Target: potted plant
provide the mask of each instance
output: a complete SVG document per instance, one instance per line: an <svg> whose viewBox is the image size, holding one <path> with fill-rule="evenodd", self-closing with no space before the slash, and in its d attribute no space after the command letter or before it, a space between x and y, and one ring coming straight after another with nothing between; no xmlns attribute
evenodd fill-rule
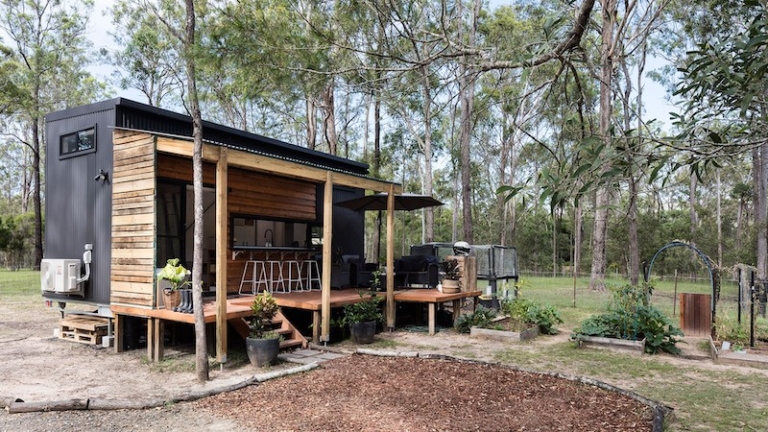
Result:
<svg viewBox="0 0 768 432"><path fill-rule="evenodd" d="M272 330L272 321L279 309L272 295L269 292L265 291L260 294L255 296L251 308L253 314L250 324L250 332L249 336L246 340L247 353L251 364L257 367L263 367L271 363L276 359L279 352L280 340L280 335Z"/></svg>
<svg viewBox="0 0 768 432"><path fill-rule="evenodd" d="M171 310L178 311L181 303L181 296L179 290L190 283L187 279L189 272L181 263L178 258L167 259L166 265L158 274L158 279L168 281L169 285L163 288L163 302L166 309ZM191 301L188 302L191 306Z"/></svg>
<svg viewBox="0 0 768 432"><path fill-rule="evenodd" d="M363 300L353 304L345 305L344 312L343 322L349 325L351 335L355 343L362 344L368 344L373 343L377 323L383 321L383 316L379 304L382 298L373 293L367 295L362 291L358 293Z"/></svg>
<svg viewBox="0 0 768 432"><path fill-rule="evenodd" d="M449 259L443 262L442 261L443 277L441 284L443 293L456 293L460 291L461 266L457 259Z"/></svg>

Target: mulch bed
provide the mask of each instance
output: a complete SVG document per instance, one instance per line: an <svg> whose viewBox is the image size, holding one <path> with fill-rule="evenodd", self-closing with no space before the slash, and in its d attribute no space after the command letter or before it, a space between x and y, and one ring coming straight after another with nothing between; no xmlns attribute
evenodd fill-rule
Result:
<svg viewBox="0 0 768 432"><path fill-rule="evenodd" d="M652 409L629 397L586 384L548 376L518 371L499 366L437 359L378 357L354 355L327 362L312 372L270 381L229 393L225 393L195 402L196 407L209 410L218 416L234 419L250 430L364 431L652 431Z"/></svg>

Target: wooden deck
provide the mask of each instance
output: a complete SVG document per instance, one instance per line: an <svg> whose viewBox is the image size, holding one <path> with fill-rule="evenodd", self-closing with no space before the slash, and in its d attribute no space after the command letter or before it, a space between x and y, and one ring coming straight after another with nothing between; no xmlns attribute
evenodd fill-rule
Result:
<svg viewBox="0 0 768 432"><path fill-rule="evenodd" d="M122 350L122 325L121 316L131 316L147 319L148 355L151 359L160 360L163 355L162 339L163 331L163 323L167 321L194 324L194 315L163 309L153 309L121 305L112 305L111 309L115 317L116 337L115 348L118 352ZM394 292L395 302L407 302L426 303L428 307L429 329L430 336L435 334L435 318L437 305L447 302L453 302L454 321L458 318L462 299L473 298L476 307L478 297L483 293L479 291L463 292L452 294L442 293L435 289L409 289ZM313 340L318 342L321 329L322 291L310 291L309 292L273 293L277 306L311 311L313 315ZM226 308L227 312L226 321L232 321L234 326L239 326L238 321L253 315L250 308L254 295L241 295L228 298ZM345 289L343 290L330 290L330 308L337 308L363 301L357 289ZM216 301L212 299L204 299L204 319L206 323L216 323ZM385 292L375 293L385 299Z"/></svg>
<svg viewBox="0 0 768 432"><path fill-rule="evenodd" d="M435 289L408 289L410 290L396 291L394 295L395 302L403 302L426 303L428 306L428 317L429 335L435 335L435 322L437 305L447 302L452 302L453 310L453 322L455 323L460 315L461 311L461 300L467 298L474 298L473 309L477 306L478 297L483 293L480 291L472 291L449 294L443 293Z"/></svg>
<svg viewBox="0 0 768 432"><path fill-rule="evenodd" d="M303 292L279 293L273 293L272 295L278 305L277 306L311 311L313 315L312 324L313 333L312 337L315 342L319 341L321 327L322 291L301 291ZM363 298L357 289L330 290L330 308L336 308L360 302ZM238 305L250 305L253 299L253 295L243 295L239 298L232 301ZM386 293L379 292L375 293L383 298L386 298ZM367 294L372 292L363 290L362 292Z"/></svg>

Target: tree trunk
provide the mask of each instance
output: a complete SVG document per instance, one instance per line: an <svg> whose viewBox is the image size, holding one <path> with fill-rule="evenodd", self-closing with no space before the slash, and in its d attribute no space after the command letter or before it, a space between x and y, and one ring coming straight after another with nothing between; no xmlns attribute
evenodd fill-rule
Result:
<svg viewBox="0 0 768 432"><path fill-rule="evenodd" d="M323 125L325 138L328 146L328 152L332 155L337 155L338 138L335 127L335 118L334 81L332 78L323 93L323 108L325 112L324 121Z"/></svg>
<svg viewBox="0 0 768 432"><path fill-rule="evenodd" d="M581 259L581 247L583 240L583 211L581 199L574 209L574 225L573 264L573 268L574 274L578 277L580 273Z"/></svg>
<svg viewBox="0 0 768 432"><path fill-rule="evenodd" d="M600 92L600 133L607 150L612 151L611 125L612 117L612 88L613 66L613 42L616 11L616 0L603 0L602 15ZM593 250L590 284L591 289L601 291L605 290L606 254L608 207L610 193L606 186L600 186L596 194L596 203L594 223Z"/></svg>
<svg viewBox="0 0 768 432"><path fill-rule="evenodd" d="M698 181L696 175L691 175L689 185L689 199L690 229L690 244L695 246L695 242L696 234L698 223L698 217L696 207L698 203L697 196L697 191Z"/></svg>
<svg viewBox="0 0 768 432"><path fill-rule="evenodd" d="M307 96L306 101L307 129L307 148L314 150L316 147L317 137L316 110L316 106L313 99Z"/></svg>
<svg viewBox="0 0 768 432"><path fill-rule="evenodd" d="M716 174L716 187L717 199L716 203L717 223L717 232L718 254L717 263L718 267L722 267L723 255L722 223L721 195L721 186L720 169L717 169Z"/></svg>
<svg viewBox="0 0 768 432"><path fill-rule="evenodd" d="M465 58L460 64L459 70L460 76L459 82L461 98L461 120L460 143L461 177L463 232L464 240L471 244L474 242L473 227L471 173L471 135L473 127L474 80L470 78ZM475 46L479 10L481 4L480 0L475 0L468 37L469 46ZM463 16L460 11L458 16Z"/></svg>
<svg viewBox="0 0 768 432"><path fill-rule="evenodd" d="M424 146L423 150L424 156L424 170L423 177L424 194L432 196L433 190L432 175L433 177L432 160L431 123L431 97L429 75L427 65L422 66L422 82L424 102L423 112L424 118ZM434 242L434 207L427 207L425 210L424 232L423 239L427 242Z"/></svg>
<svg viewBox="0 0 768 432"><path fill-rule="evenodd" d="M629 257L629 264L630 284L634 286L638 285L639 281L640 263L638 233L637 201L638 191L637 182L634 175L630 175L629 181L630 197L628 212Z"/></svg>
<svg viewBox="0 0 768 432"><path fill-rule="evenodd" d="M755 195L755 223L757 231L757 258L756 262L757 278L762 281L766 279L768 263L768 204L766 195L766 181L768 181L768 141L753 151L753 164L755 164L756 182L754 185Z"/></svg>
<svg viewBox="0 0 768 432"><path fill-rule="evenodd" d="M202 116L199 105L196 83L195 56L194 49L195 43L195 19L194 0L186 0L186 37L184 43L184 49L188 81L189 104L193 123L193 138L194 142L193 163L194 221L192 279L193 301L193 309L195 325L196 373L198 381L203 382L209 379L208 359L202 293L202 281L204 225L203 220L204 211L203 206L203 163L202 159L203 143Z"/></svg>
<svg viewBox="0 0 768 432"><path fill-rule="evenodd" d="M44 255L43 246L43 231L42 210L41 187L40 145L39 126L39 118L33 118L32 123L32 135L33 152L32 150L33 190L34 222L34 259L33 266L35 270L39 270Z"/></svg>

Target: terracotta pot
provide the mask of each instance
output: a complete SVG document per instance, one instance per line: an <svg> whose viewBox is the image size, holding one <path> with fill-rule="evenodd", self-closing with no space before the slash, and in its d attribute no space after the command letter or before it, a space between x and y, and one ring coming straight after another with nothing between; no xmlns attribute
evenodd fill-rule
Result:
<svg viewBox="0 0 768 432"><path fill-rule="evenodd" d="M163 302L165 309L170 310L179 305L181 301L181 296L178 290L163 289Z"/></svg>
<svg viewBox="0 0 768 432"><path fill-rule="evenodd" d="M447 279L443 279L442 284L442 292L450 294L453 293L458 293L460 290L460 281L458 280Z"/></svg>

